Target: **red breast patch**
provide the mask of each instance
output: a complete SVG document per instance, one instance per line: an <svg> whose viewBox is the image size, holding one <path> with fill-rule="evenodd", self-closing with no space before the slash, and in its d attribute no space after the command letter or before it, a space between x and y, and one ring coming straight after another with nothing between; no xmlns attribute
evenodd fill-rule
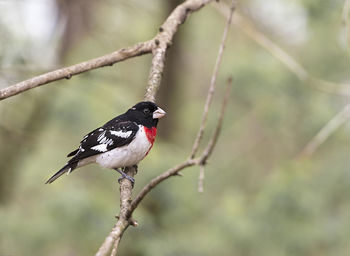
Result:
<svg viewBox="0 0 350 256"><path fill-rule="evenodd" d="M153 145L153 143L154 143L157 131L157 128L155 127L150 128L144 127L145 133L147 138L149 142Z"/></svg>

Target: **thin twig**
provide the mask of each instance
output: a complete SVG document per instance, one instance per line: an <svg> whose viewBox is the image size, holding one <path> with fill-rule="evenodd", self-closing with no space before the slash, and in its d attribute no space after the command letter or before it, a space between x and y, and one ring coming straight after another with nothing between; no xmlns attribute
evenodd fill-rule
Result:
<svg viewBox="0 0 350 256"><path fill-rule="evenodd" d="M147 194L156 186L163 181L170 177L175 175L180 171L188 167L198 164L200 159L196 159L191 159L183 162L183 163L176 165L178 166L173 167L150 181L147 185L144 186L134 199L131 204L131 211L134 211L138 205Z"/></svg>
<svg viewBox="0 0 350 256"><path fill-rule="evenodd" d="M218 137L221 131L224 116L229 98L230 93L230 89L232 86L232 77L231 77L227 80L227 84L224 98L222 104L221 110L217 125L215 129L211 139L208 143L201 156L201 162L199 166L200 168L199 176L198 181L198 191L203 193L204 189L203 185L204 181L204 167L206 163L207 160L211 154L217 142Z"/></svg>
<svg viewBox="0 0 350 256"><path fill-rule="evenodd" d="M199 166L199 170L198 185L198 191L199 193L203 193L204 191L204 183L205 173L205 169L203 164L200 164Z"/></svg>
<svg viewBox="0 0 350 256"><path fill-rule="evenodd" d="M344 108L327 123L310 141L304 148L299 155L298 158L303 158L312 156L321 145L341 126L350 119L350 104L347 104Z"/></svg>
<svg viewBox="0 0 350 256"><path fill-rule="evenodd" d="M229 101L230 90L232 86L232 78L230 77L227 82L225 94L222 104L219 118L215 129L211 138L203 152L201 157L202 159L202 164L206 164L207 159L209 158L217 142L217 140L221 131L223 121L225 112L227 107L228 99Z"/></svg>
<svg viewBox="0 0 350 256"><path fill-rule="evenodd" d="M225 44L226 42L229 29L232 19L235 8L235 0L232 0L229 14L227 20L219 50L219 52L216 61L211 79L209 90L206 101L202 118L202 121L198 132L191 152L190 157L191 159L194 158L198 150L201 139L203 135L209 110L212 100L215 89L215 86L217 78L218 71L221 63L223 52L225 48Z"/></svg>
<svg viewBox="0 0 350 256"><path fill-rule="evenodd" d="M300 81L304 82L309 85L318 90L329 93L341 95L350 95L350 84L336 83L318 78L312 75L298 62L288 53L264 34L257 29L247 18L240 14L236 13L232 23L236 26L249 37L266 50L288 68ZM226 4L220 5L215 4L214 6L222 15L226 16L228 7Z"/></svg>

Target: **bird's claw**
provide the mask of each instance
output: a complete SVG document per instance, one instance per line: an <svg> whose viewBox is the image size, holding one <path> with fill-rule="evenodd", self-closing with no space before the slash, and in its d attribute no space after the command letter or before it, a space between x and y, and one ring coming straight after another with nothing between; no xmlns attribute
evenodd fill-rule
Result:
<svg viewBox="0 0 350 256"><path fill-rule="evenodd" d="M131 182L132 186L133 187L134 187L135 179L132 177L126 174L126 173L119 169L114 169L121 174L121 176L118 180L118 184L119 183L123 180L122 179L126 178L127 179Z"/></svg>
<svg viewBox="0 0 350 256"><path fill-rule="evenodd" d="M134 178L129 176L125 174L126 175L122 175L118 180L119 183L125 178L129 180L132 184L132 187L134 187L135 179Z"/></svg>

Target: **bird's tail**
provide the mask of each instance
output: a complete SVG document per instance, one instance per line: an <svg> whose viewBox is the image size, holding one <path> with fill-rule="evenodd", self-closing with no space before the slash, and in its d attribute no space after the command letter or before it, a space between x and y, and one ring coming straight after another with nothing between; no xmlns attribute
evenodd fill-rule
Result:
<svg viewBox="0 0 350 256"><path fill-rule="evenodd" d="M49 179L47 180L45 184L49 184L56 180L58 178L62 175L67 172L69 173L74 170L77 166L78 163L76 162L69 162L64 166Z"/></svg>

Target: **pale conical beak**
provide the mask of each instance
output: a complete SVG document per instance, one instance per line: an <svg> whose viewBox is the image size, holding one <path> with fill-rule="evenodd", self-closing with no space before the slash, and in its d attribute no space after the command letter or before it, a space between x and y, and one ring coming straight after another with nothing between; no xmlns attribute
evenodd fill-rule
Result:
<svg viewBox="0 0 350 256"><path fill-rule="evenodd" d="M159 119L163 117L166 113L165 111L158 107L157 110L156 109L153 113L153 119Z"/></svg>

